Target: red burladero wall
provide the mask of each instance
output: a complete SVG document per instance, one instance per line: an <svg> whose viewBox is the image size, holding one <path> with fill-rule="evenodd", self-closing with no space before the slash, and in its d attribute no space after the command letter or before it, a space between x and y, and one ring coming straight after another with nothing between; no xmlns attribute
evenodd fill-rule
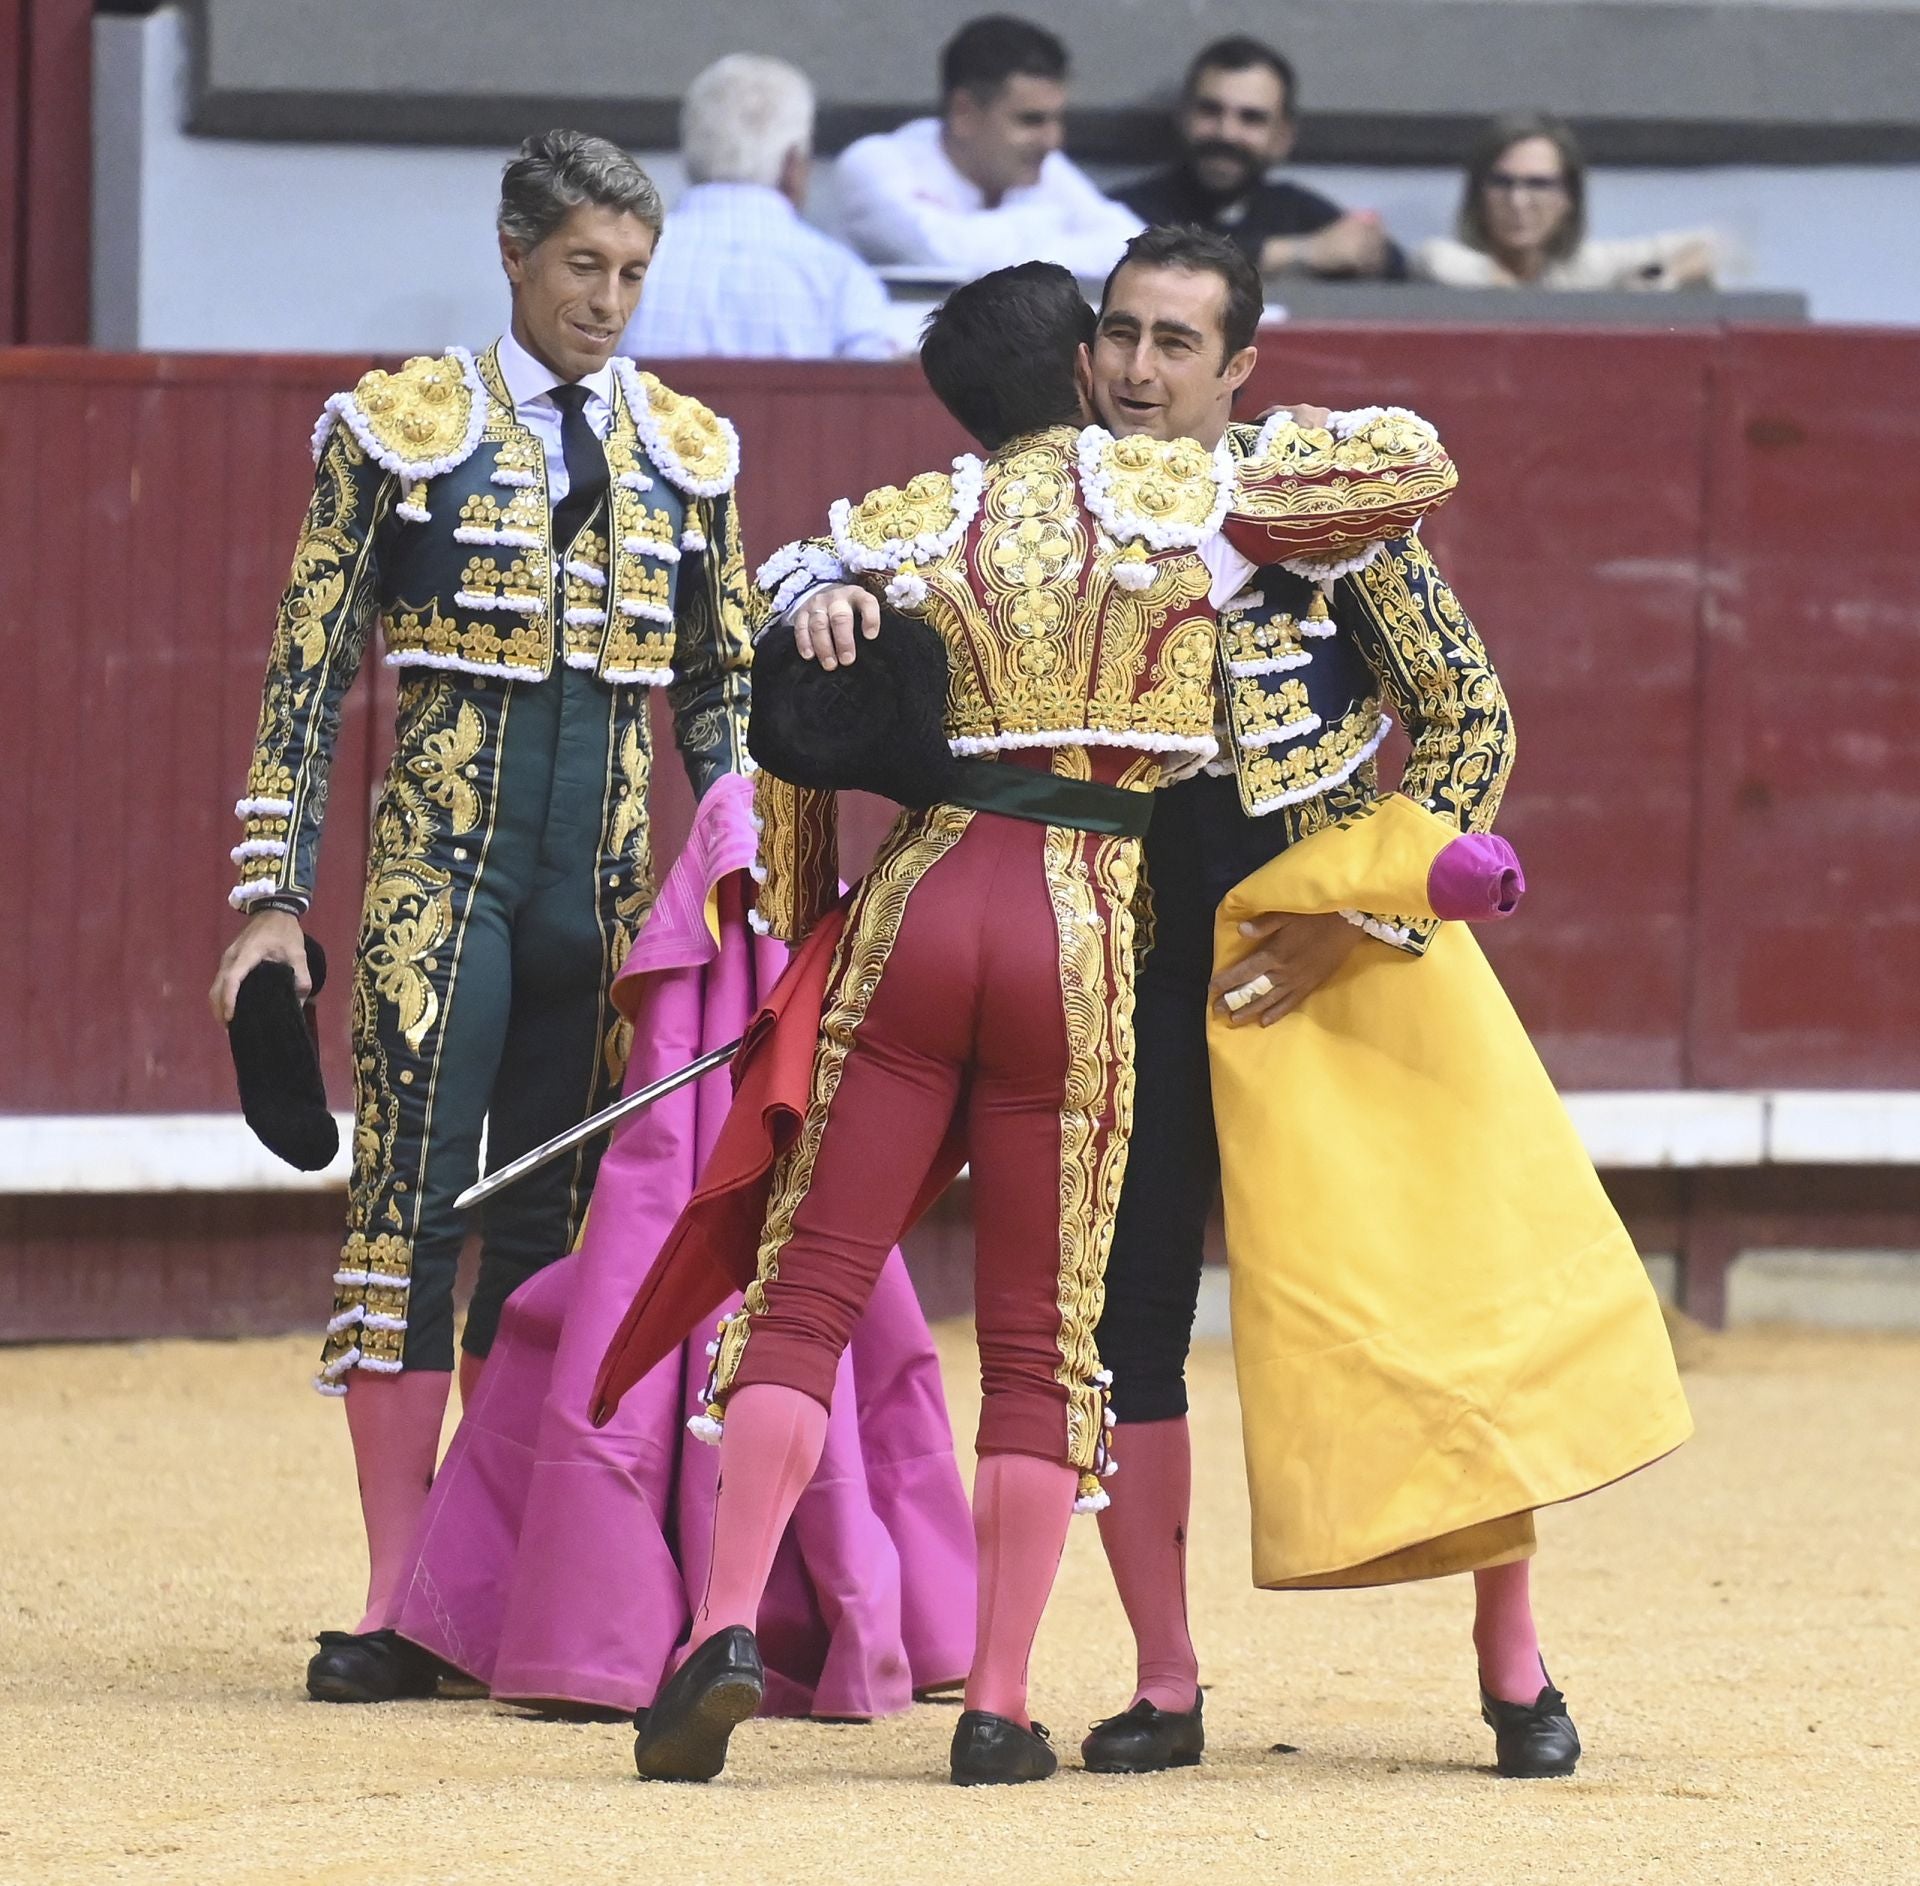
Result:
<svg viewBox="0 0 1920 1886"><path fill-rule="evenodd" d="M1461 492L1428 526L1427 539L1489 643L1515 706L1520 753L1500 825L1524 855L1532 890L1522 918L1490 937L1491 952L1558 1081L1569 1087L1920 1086L1920 499L1920 335L1812 329L1659 332L1301 327L1266 340L1250 407L1281 398L1410 405L1438 423L1462 470ZM232 1075L204 993L236 920L223 903L269 628L311 472L305 445L321 401L371 363L356 359L151 356L0 350L0 1111L99 1113L230 1109ZM685 363L668 377L733 418L744 438L743 515L751 559L820 524L828 501L943 461L966 443L907 366ZM338 1205L303 1201L11 1202L0 1216L18 1240L192 1267L191 1294L221 1291L206 1265L242 1264L270 1224L322 1239ZM383 760L389 689L371 663L343 728L315 929L338 960L352 944L369 797ZM669 757L655 790L665 856L686 825L688 790ZM330 1090L346 1095L344 999L327 1002Z"/></svg>

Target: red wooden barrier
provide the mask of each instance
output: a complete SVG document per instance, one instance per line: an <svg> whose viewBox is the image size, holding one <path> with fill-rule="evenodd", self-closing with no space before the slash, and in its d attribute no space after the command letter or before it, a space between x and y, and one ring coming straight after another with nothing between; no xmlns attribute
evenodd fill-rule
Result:
<svg viewBox="0 0 1920 1886"><path fill-rule="evenodd" d="M1298 328L1269 339L1251 406L1282 397L1409 404L1438 422L1463 468L1463 492L1433 523L1429 540L1491 645L1515 705L1521 757L1502 823L1526 857L1534 889L1524 921L1494 936L1494 954L1554 1073L1566 1086L1920 1085L1920 601L1909 565L1920 498L1920 414L1892 390L1920 383L1920 335L1804 330L1687 333ZM303 445L319 403L365 361L0 353L0 1111L168 1111L230 1108L231 1076L203 994L234 920L222 902L269 625L311 471ZM750 556L818 526L830 499L938 462L966 445L911 368L695 362L669 376L734 418L746 442L742 497ZM376 663L344 728L315 927L342 960L351 944L369 798L381 761L389 702ZM106 1264L117 1233L108 1204L90 1209L85 1233L51 1206L0 1211L25 1273L57 1260L70 1279L83 1245ZM670 759L656 790L664 853L684 828L688 794ZM329 1015L329 1079L345 1096L343 1001ZM128 1204L122 1231L145 1235L154 1207ZM48 1325L0 1304L0 1330ZM200 1237L252 1236L245 1217Z"/></svg>

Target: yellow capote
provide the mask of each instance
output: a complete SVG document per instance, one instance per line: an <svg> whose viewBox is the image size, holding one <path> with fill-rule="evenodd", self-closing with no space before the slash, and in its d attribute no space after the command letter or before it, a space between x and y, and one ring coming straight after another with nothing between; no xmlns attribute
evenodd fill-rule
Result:
<svg viewBox="0 0 1920 1886"><path fill-rule="evenodd" d="M1657 1459L1688 1438L1692 1426L1658 1303L1642 1264L1513 1008L1465 924L1444 922L1419 958L1367 942L1295 1012L1271 1027L1208 1022L1231 1276L1232 1325L1252 1505L1254 1580L1260 1587L1378 1585L1509 1562L1533 1551L1533 1510L1590 1492ZM1368 814L1305 838L1235 888L1220 906L1214 940L1217 967L1247 953L1236 924L1259 913L1358 910L1428 918L1427 873L1456 830L1404 797L1387 795Z"/></svg>

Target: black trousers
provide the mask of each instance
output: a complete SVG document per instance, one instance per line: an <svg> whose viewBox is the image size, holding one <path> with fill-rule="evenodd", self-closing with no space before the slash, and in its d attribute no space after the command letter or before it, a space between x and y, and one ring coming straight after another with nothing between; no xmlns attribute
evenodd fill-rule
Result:
<svg viewBox="0 0 1920 1886"><path fill-rule="evenodd" d="M1130 1152L1106 1276L1105 1306L1096 1337L1103 1365L1112 1373L1111 1404L1121 1422L1175 1419L1187 1413L1186 1369L1202 1273L1204 1229L1220 1179L1205 1029L1215 910L1229 889L1273 858L1288 842L1284 819L1251 819L1242 811L1234 779L1201 775L1158 793L1144 849L1144 873L1150 896L1151 940L1137 977L1135 1015L1136 1094Z"/></svg>

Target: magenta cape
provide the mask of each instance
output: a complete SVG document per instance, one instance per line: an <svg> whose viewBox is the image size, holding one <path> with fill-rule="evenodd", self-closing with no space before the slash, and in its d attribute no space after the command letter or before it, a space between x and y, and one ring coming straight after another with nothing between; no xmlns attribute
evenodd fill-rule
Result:
<svg viewBox="0 0 1920 1886"><path fill-rule="evenodd" d="M729 1074L723 1068L623 1125L604 1155L581 1249L537 1274L509 1300L475 1400L461 1422L429 1497L411 1578L387 1623L509 1699L554 1700L628 1710L650 1703L706 1580L718 1451L691 1438L684 1423L701 1408L707 1328L638 1382L605 1428L590 1425L589 1399L605 1348L693 1187L729 1105ZM783 1541L758 1624L768 1672L767 1713L866 1718L907 1708L914 1690L959 1679L971 1663L974 1621L973 1535L930 1333L896 1252L842 1362L823 1460ZM748 782L730 776L713 787L616 984L616 1000L636 1025L627 1088L653 1080L737 1036L779 976L786 950L751 934L744 918L746 874L754 849Z"/></svg>

